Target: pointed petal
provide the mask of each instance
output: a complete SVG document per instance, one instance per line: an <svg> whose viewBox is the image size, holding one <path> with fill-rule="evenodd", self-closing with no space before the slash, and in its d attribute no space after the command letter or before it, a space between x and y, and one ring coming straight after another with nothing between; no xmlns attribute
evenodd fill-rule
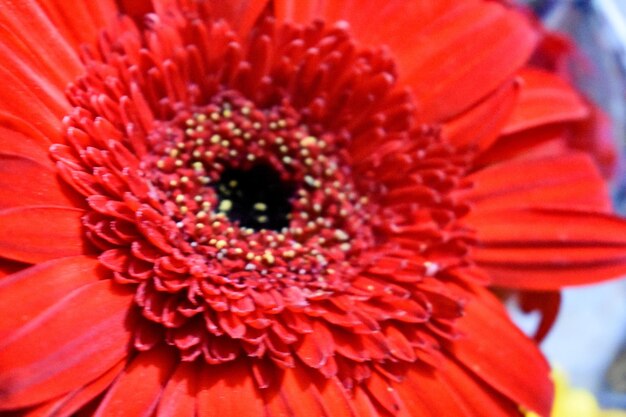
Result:
<svg viewBox="0 0 626 417"><path fill-rule="evenodd" d="M469 371L516 404L533 411L544 417L549 417L553 396L553 387L549 377L549 366L534 343L529 339L509 320L506 312L498 300L485 289L477 289L481 295L470 300L466 306L466 315L457 321L457 328L466 336L451 344L451 355L458 359Z"/></svg>
<svg viewBox="0 0 626 417"><path fill-rule="evenodd" d="M580 120L590 115L590 110L578 94L566 81L554 74L536 69L527 68L519 73L522 84L520 99L511 117L503 131L503 134L508 134L550 123L564 122Z"/></svg>
<svg viewBox="0 0 626 417"><path fill-rule="evenodd" d="M485 2L476 5L463 8L454 13L444 16L420 33L419 38L412 42L406 42L405 50L395 51L400 62L402 79L414 90L418 103L418 110L423 121L439 121L446 120L466 110L495 90L514 74L517 69L527 60L537 40L537 36L522 16L508 11L497 3Z"/></svg>
<svg viewBox="0 0 626 417"><path fill-rule="evenodd" d="M474 251L474 258L491 276L495 285L514 288L540 290L556 290L564 286L586 284L626 274L626 221L608 214L582 210L566 209L536 208L528 209L487 211L483 213L471 213L464 221L475 230L481 245Z"/></svg>
<svg viewBox="0 0 626 417"><path fill-rule="evenodd" d="M117 10L114 0L101 0L85 2L73 2L53 0L37 0L37 2L55 28L62 36L75 49L85 43L93 44L96 40L101 29L109 25L112 20L116 18Z"/></svg>
<svg viewBox="0 0 626 417"><path fill-rule="evenodd" d="M177 363L176 353L166 346L161 346L148 351L139 353L121 374L108 391L93 417L106 417L110 416L129 417L152 417L160 396L167 382Z"/></svg>
<svg viewBox="0 0 626 417"><path fill-rule="evenodd" d="M67 399L54 409L54 413L51 417L71 417L81 408L108 388L115 379L119 376L123 369L126 361L121 361L110 369L93 381L68 395Z"/></svg>
<svg viewBox="0 0 626 417"><path fill-rule="evenodd" d="M103 278L102 272L99 268L99 262L95 259L82 256L76 256L49 261L20 271L0 281L0 332L0 340L6 341L9 333L26 324L66 295L83 286L97 281ZM15 315L16 310L21 312Z"/></svg>
<svg viewBox="0 0 626 417"><path fill-rule="evenodd" d="M181 417L194 417L196 414L196 398L198 371L197 366L192 363L182 362L167 383L160 401L157 412L157 417L168 417L172 416Z"/></svg>
<svg viewBox="0 0 626 417"><path fill-rule="evenodd" d="M519 82L510 82L499 88L495 93L490 95L483 101L464 113L446 123L442 127L443 136L456 146L461 147L469 146L476 147L479 151L483 151L491 146L501 133L502 128L510 117L519 95Z"/></svg>
<svg viewBox="0 0 626 417"><path fill-rule="evenodd" d="M447 385L448 388L456 393L456 397L461 401L470 412L471 416L507 417L519 414L519 406L493 389L461 366L455 360L451 359L439 370L441 377L441 383Z"/></svg>
<svg viewBox="0 0 626 417"><path fill-rule="evenodd" d="M30 124L20 122L19 119L3 118L0 117L0 153L7 155L19 156L32 159L41 163L43 161L49 162L49 155L48 150L51 144L51 142L37 130L33 128Z"/></svg>
<svg viewBox="0 0 626 417"><path fill-rule="evenodd" d="M606 212L610 211L610 198L604 181L591 158L586 154L573 152L568 154L538 158L508 161L490 166L474 173L466 178L473 183L472 189L459 192L459 198L471 203L475 212L509 208L521 208L537 205L572 207Z"/></svg>
<svg viewBox="0 0 626 417"><path fill-rule="evenodd" d="M197 417L229 416L250 417L256 417L264 415L264 405L260 395L255 385L253 376L248 366L244 360L236 360L230 363L219 365L206 365L201 373L199 391L197 398Z"/></svg>
<svg viewBox="0 0 626 417"><path fill-rule="evenodd" d="M28 263L36 263L63 257L78 255L85 253L84 240L81 221L84 211L74 208L51 206L23 206L15 208L0 210L0 256Z"/></svg>
<svg viewBox="0 0 626 417"><path fill-rule="evenodd" d="M438 371L430 369L415 364L410 366L402 382L391 384L391 386L398 394L402 400L402 405L407 411L409 416L444 416L471 417L473 416L465 406L461 396L460 396L443 380Z"/></svg>
<svg viewBox="0 0 626 417"><path fill-rule="evenodd" d="M72 292L31 321L19 328L0 345L0 369L4 369L0 377L0 409L8 409L26 406L54 398L84 385L103 374L127 355L127 348L130 337L128 314L133 298L133 289L118 287L108 279L83 286Z"/></svg>
<svg viewBox="0 0 626 417"><path fill-rule="evenodd" d="M42 163L33 159L4 154L0 152L0 210L13 207L31 205L44 205L73 207L75 203L71 198L71 192L66 185L60 182L55 170L45 159Z"/></svg>
<svg viewBox="0 0 626 417"><path fill-rule="evenodd" d="M286 415L297 417L319 416L324 417L349 417L354 415L354 411L345 400L340 397L335 397L335 401L325 401L329 397L322 395L309 372L316 372L302 366L297 366L285 370L281 379L267 389L263 393L269 416L276 417ZM328 381L329 385L326 389L332 389L333 382ZM330 393L325 390L326 396Z"/></svg>

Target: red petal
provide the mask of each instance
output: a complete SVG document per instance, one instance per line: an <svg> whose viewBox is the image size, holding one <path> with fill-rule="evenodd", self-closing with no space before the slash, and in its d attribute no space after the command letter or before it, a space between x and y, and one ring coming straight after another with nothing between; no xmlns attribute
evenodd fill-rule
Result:
<svg viewBox="0 0 626 417"><path fill-rule="evenodd" d="M123 416L134 417L144 416L148 417L152 416L165 385L177 363L176 354L168 347L162 346L146 352L139 353L121 374L108 391L97 410L94 417Z"/></svg>
<svg viewBox="0 0 626 417"><path fill-rule="evenodd" d="M390 385L397 393L402 401L401 406L406 411L409 416L440 416L471 417L473 416L464 405L462 397L457 394L441 377L438 372L415 365L409 365L409 369L401 382ZM488 414L476 414L479 415L492 416Z"/></svg>
<svg viewBox="0 0 626 417"><path fill-rule="evenodd" d="M592 160L588 155L580 153L569 153L569 154L539 158L510 161L490 166L467 177L473 183L473 189L459 193L460 199L472 203L475 213L495 209L520 208L536 205L544 205L582 208L600 211L610 211L610 199L605 183Z"/></svg>
<svg viewBox="0 0 626 417"><path fill-rule="evenodd" d="M524 312L528 313L534 311L538 311L542 317L534 336L535 341L539 343L543 340L556 320L561 304L561 293L558 291L526 291L519 294L519 300L520 306Z"/></svg>
<svg viewBox="0 0 626 417"><path fill-rule="evenodd" d="M626 221L607 214L581 210L553 209L536 209L504 210L470 214L464 221L476 230L481 245L475 249L474 259L489 272L495 285L517 288L540 290L555 290L567 285L586 284L613 277L618 277L626 272Z"/></svg>
<svg viewBox="0 0 626 417"><path fill-rule="evenodd" d="M483 2L479 4L463 8L454 13L441 17L425 30L420 32L419 38L407 43L404 51L396 51L401 67L401 78L414 89L422 120L429 121L447 120L469 108L505 82L528 58L537 40L537 36L522 16L508 11L500 5L493 2Z"/></svg>
<svg viewBox="0 0 626 417"><path fill-rule="evenodd" d="M207 0L214 18L222 18L239 31L242 36L245 37L253 25L267 6L269 0L241 0L235 1ZM163 14L167 13L168 8L177 7L178 2L174 0L153 0L154 7L158 14ZM128 0L124 0L127 4Z"/></svg>
<svg viewBox="0 0 626 417"><path fill-rule="evenodd" d="M133 298L131 289L117 287L108 279L83 286L72 292L37 317L18 329L0 345L0 369L4 370L0 377L0 409L23 407L53 398L82 386L103 374L123 358L127 353L127 347L130 337L128 313Z"/></svg>
<svg viewBox="0 0 626 417"><path fill-rule="evenodd" d="M45 160L41 163L32 159L28 159L20 156L8 155L0 153L0 209L29 205L45 205L74 207L75 203L71 198L71 193L64 184L60 183L53 165Z"/></svg>
<svg viewBox="0 0 626 417"><path fill-rule="evenodd" d="M522 16L492 2L462 1L390 1L383 4L379 1L321 0L302 1L284 0L274 2L278 19L306 23L320 17L331 23L344 18L351 24L358 39L367 44L374 46L388 45L399 64L401 79L412 87L416 94L422 119L426 121L437 121L446 120L466 110L493 91L526 62L536 44L537 36Z"/></svg>
<svg viewBox="0 0 626 417"><path fill-rule="evenodd" d="M443 136L447 138L450 142L459 147L470 146L476 146L481 152L491 146L501 133L502 127L509 118L518 98L519 92L519 83L515 82L510 82L499 88L495 93L490 95L484 100L469 110L443 125Z"/></svg>
<svg viewBox="0 0 626 417"><path fill-rule="evenodd" d="M118 12L114 1L110 0L103 0L84 2L70 2L54 0L37 0L38 3L56 29L62 36L65 40L71 43L75 49L85 43L94 43L100 32L100 30L108 25L115 19Z"/></svg>
<svg viewBox="0 0 626 417"><path fill-rule="evenodd" d="M28 263L36 263L63 257L78 255L85 253L81 220L84 211L79 209L53 206L26 206L16 208L0 210L0 256Z"/></svg>
<svg viewBox="0 0 626 417"><path fill-rule="evenodd" d="M49 155L48 150L51 143L48 139L27 123L20 122L19 119L0 118L0 153L10 155L20 156L33 159L37 161L49 161Z"/></svg>
<svg viewBox="0 0 626 417"><path fill-rule="evenodd" d="M0 340L6 340L8 334L18 328L26 324L72 291L102 278L101 271L98 271L98 261L87 257L78 256L49 261L23 270L0 281L0 332ZM16 308L21 312L15 315Z"/></svg>
<svg viewBox="0 0 626 417"><path fill-rule="evenodd" d="M519 101L503 133L508 134L535 127L545 124L569 121L579 120L589 116L590 110L573 88L559 76L536 69L526 69L519 74L522 80L522 87Z"/></svg>
<svg viewBox="0 0 626 417"><path fill-rule="evenodd" d="M74 416L75 412L104 391L119 375L123 369L126 361L121 361L92 382L70 394L67 399L59 406L55 409L55 413L51 417L69 417Z"/></svg>
<svg viewBox="0 0 626 417"><path fill-rule="evenodd" d="M264 405L260 395L255 385L252 373L245 361L240 360L221 365L205 365L200 377L200 390L197 397L198 417L232 416L245 417L258 417L264 415Z"/></svg>
<svg viewBox="0 0 626 417"><path fill-rule="evenodd" d="M192 363L180 363L178 367L168 382L165 388L158 407L157 417L169 417L173 416L180 417L194 417L196 414L196 396L198 371L196 365Z"/></svg>
<svg viewBox="0 0 626 417"><path fill-rule="evenodd" d="M447 385L450 390L456 393L456 398L464 404L466 408L470 410L470 416L509 417L519 414L519 406L497 392L492 388L460 366L453 360L449 360L439 371L441 378L441 383ZM444 415L452 415L450 414L441 414Z"/></svg>
<svg viewBox="0 0 626 417"><path fill-rule="evenodd" d="M516 326L509 320L506 312L497 299L485 290L480 289L480 297L473 298L466 306L466 315L457 321L457 328L467 336L454 342L451 348L451 355L458 359L467 369L513 402L545 417L549 417L553 396L553 387L549 377L549 366L534 343L518 330Z"/></svg>

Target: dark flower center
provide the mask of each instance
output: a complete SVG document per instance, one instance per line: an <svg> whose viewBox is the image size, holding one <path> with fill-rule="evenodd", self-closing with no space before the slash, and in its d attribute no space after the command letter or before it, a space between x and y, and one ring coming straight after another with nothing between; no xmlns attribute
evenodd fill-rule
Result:
<svg viewBox="0 0 626 417"><path fill-rule="evenodd" d="M256 231L266 229L278 231L288 227L291 216L291 199L294 194L294 185L282 180L277 172L268 165L257 165L247 170L237 169L226 169L223 173L215 187L219 199L218 210L225 213L230 221L236 223L241 227L250 228Z"/></svg>

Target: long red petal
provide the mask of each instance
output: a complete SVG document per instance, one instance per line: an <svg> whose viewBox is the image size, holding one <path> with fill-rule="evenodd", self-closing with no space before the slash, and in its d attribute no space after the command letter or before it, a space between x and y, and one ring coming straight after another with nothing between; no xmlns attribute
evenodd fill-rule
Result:
<svg viewBox="0 0 626 417"><path fill-rule="evenodd" d="M449 122L444 124L442 128L443 136L457 147L471 146L483 151L491 146L501 133L502 128L510 117L519 95L519 83L514 81L500 87L494 94L490 95L480 103L464 113L454 118Z"/></svg>
<svg viewBox="0 0 626 417"><path fill-rule="evenodd" d="M168 417L172 416L181 417L194 417L196 414L196 401L197 381L199 372L195 364L182 362L167 383L160 401L157 412L157 417Z"/></svg>
<svg viewBox="0 0 626 417"><path fill-rule="evenodd" d="M80 209L54 206L23 206L15 208L0 210L0 256L28 263L36 263L63 257L78 255L85 253L84 241L81 220L84 211Z"/></svg>
<svg viewBox="0 0 626 417"><path fill-rule="evenodd" d="M72 193L65 184L61 183L53 166L46 160L41 163L35 160L18 156L3 154L0 150L0 209L31 205L44 205L73 207L75 204L71 197Z"/></svg>
<svg viewBox="0 0 626 417"><path fill-rule="evenodd" d="M26 406L54 398L84 385L100 376L125 357L130 336L129 309L132 302L132 289L118 287L108 279L80 287L10 335L0 347L0 409L10 409Z"/></svg>
<svg viewBox="0 0 626 417"><path fill-rule="evenodd" d="M236 361L222 365L206 365L201 373L199 391L197 398L197 417L231 416L248 417L256 417L264 415L264 405L256 386L250 369L244 361Z"/></svg>
<svg viewBox="0 0 626 417"><path fill-rule="evenodd" d="M489 272L495 285L521 289L556 290L564 286L586 284L613 277L617 277L626 273L626 221L608 214L583 210L542 208L496 210L470 214L464 221L477 231L480 246L475 249L474 259Z"/></svg>
<svg viewBox="0 0 626 417"><path fill-rule="evenodd" d="M26 324L68 294L78 288L97 281L102 278L102 272L99 268L99 262L94 259L82 256L76 256L50 261L25 269L0 281L0 332L0 341L6 341L8 334L18 328ZM14 313L19 309L19 314Z"/></svg>
<svg viewBox="0 0 626 417"><path fill-rule="evenodd" d="M406 42L406 50L397 52L400 62L404 82L410 85L415 92L418 103L418 110L423 120L428 121L447 120L469 108L493 91L510 77L526 61L533 49L536 42L536 36L523 17L508 11L496 3L486 2L460 9L456 12L443 17L420 33L420 37L412 42Z"/></svg>
<svg viewBox="0 0 626 417"><path fill-rule="evenodd" d="M93 381L70 394L66 400L55 409L53 414L48 417L70 417L83 406L96 397L109 387L113 381L117 378L123 369L126 361L121 361Z"/></svg>
<svg viewBox="0 0 626 417"><path fill-rule="evenodd" d="M514 403L545 417L550 415L553 396L553 387L549 377L549 366L535 344L527 337L509 320L506 312L499 301L486 290L480 288L480 298L472 299L466 306L465 315L457 321L458 329L467 336L454 342L451 348L451 355L458 359L467 369Z"/></svg>
<svg viewBox="0 0 626 417"><path fill-rule="evenodd" d="M560 77L556 75L536 69L524 69L519 75L522 81L520 100L502 133L508 134L550 123L580 120L590 115L590 110L573 88Z"/></svg>
<svg viewBox="0 0 626 417"><path fill-rule="evenodd" d="M468 409L464 404L463 397L466 393L459 394L453 390L451 386L442 378L438 371L428 369L419 365L411 365L402 381L391 385L392 388L397 391L402 401L402 405L407 411L409 416L442 416L471 417L475 414L470 414Z"/></svg>
<svg viewBox="0 0 626 417"><path fill-rule="evenodd" d="M514 209L540 205L572 207L606 212L610 211L610 198L604 181L590 157L582 153L571 153L546 157L508 161L487 167L468 176L473 185L472 189L457 193L463 200L471 203L475 212L510 208Z"/></svg>
<svg viewBox="0 0 626 417"><path fill-rule="evenodd" d="M176 354L169 347L163 346L139 354L121 374L108 391L96 412L94 417L106 417L110 416L129 417L147 417L152 416L157 405L160 396L177 362Z"/></svg>
<svg viewBox="0 0 626 417"><path fill-rule="evenodd" d="M511 401L477 378L451 358L439 371L441 375L441 382L446 385L457 394L457 398L464 403L466 408L470 410L470 415L474 416L507 417L519 414L519 405Z"/></svg>

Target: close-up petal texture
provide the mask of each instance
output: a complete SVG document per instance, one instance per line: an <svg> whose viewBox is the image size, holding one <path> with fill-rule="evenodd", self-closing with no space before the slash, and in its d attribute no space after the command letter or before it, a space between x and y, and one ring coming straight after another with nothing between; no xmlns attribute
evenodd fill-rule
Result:
<svg viewBox="0 0 626 417"><path fill-rule="evenodd" d="M534 341L516 328L492 288L537 293L558 308L558 291L565 286L592 283L626 274L626 222L613 214L600 160L594 155L596 110L559 74L535 63L542 34L537 22L516 7L496 1L406 0L180 0L94 1L0 0L0 183L0 416L146 416L459 417L549 415L554 397L549 367Z"/></svg>

